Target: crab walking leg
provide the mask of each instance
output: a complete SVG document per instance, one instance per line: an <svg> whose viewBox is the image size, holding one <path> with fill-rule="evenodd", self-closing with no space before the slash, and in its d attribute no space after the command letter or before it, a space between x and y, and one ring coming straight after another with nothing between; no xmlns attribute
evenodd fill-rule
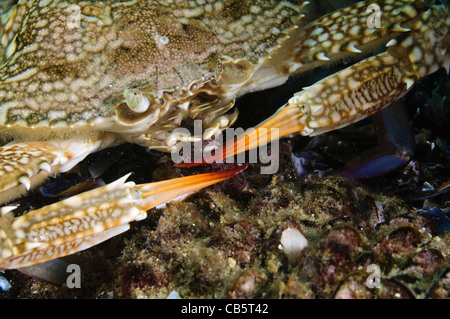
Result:
<svg viewBox="0 0 450 319"><path fill-rule="evenodd" d="M30 189L40 184L49 176L68 171L88 155L101 149L115 144L116 140L114 136L105 134L102 138L84 141L79 139L75 140L27 142L21 143L13 143L0 147L0 203L4 203L19 197L26 193Z"/></svg>
<svg viewBox="0 0 450 319"><path fill-rule="evenodd" d="M129 223L146 218L148 209L162 204L173 199L183 198L198 190L231 177L243 171L247 167L243 165L237 168L225 171L184 177L155 183L136 185L132 182L125 182L127 176L105 186L86 192L15 218L11 210L0 217L0 268L7 269L14 269L28 266L72 254L96 245L129 229Z"/></svg>

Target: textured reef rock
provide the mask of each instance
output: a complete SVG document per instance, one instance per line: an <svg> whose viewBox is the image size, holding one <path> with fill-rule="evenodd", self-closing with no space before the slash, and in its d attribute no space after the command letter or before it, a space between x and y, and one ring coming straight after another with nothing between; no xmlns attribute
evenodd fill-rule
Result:
<svg viewBox="0 0 450 319"><path fill-rule="evenodd" d="M80 289L70 289L28 279L20 273L8 271L3 277L13 284L8 293L27 298L77 297L96 298L165 298L174 291L183 298L450 298L450 231L440 232L429 215L415 211L397 197L367 191L364 185L334 176L321 178L313 174L297 180L288 161L282 161L281 173L271 176L257 176L258 166L251 166L244 175L220 185L205 190L182 203L169 203L165 209L154 209L147 220L134 224L131 230L123 235L78 255L78 261L84 265ZM296 245L294 241L303 237L308 242L293 254L287 254L286 247ZM285 236L281 246L283 234L287 229L295 236Z"/></svg>

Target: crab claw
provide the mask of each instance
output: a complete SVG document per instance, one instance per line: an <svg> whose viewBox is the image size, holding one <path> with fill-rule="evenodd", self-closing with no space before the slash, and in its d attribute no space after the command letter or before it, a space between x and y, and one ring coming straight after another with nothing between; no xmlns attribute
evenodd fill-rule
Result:
<svg viewBox="0 0 450 319"><path fill-rule="evenodd" d="M147 210L156 207L160 207L167 202L174 200L181 201L199 190L206 187L222 181L238 174L245 170L248 166L248 163L235 168L223 171L201 174L174 179L151 183L138 185L136 187L141 193L142 198L140 204L143 210Z"/></svg>
<svg viewBox="0 0 450 319"><path fill-rule="evenodd" d="M224 159L230 158L233 156L265 144L282 137L301 132L304 130L305 126L301 118L304 118L304 111L296 105L292 104L287 104L279 109L276 113L253 129L250 129L240 135L233 141L227 142L224 148L215 151L215 153L203 157L201 162L188 162L175 164L176 167L192 167L215 162L219 162Z"/></svg>
<svg viewBox="0 0 450 319"><path fill-rule="evenodd" d="M368 30L373 37L368 43L360 40L358 34L368 34L363 32L356 32L343 33L338 27L339 33L330 34L324 33L333 23L333 19L342 18L340 13L333 13L324 24L323 18L312 24L311 35L316 34L318 39L309 38L299 44L301 49L294 49L293 52L309 51L303 49L305 43L319 44L319 38L325 38L335 63L339 61L341 42L333 43L330 39L342 38L347 39L358 38L358 47L346 40L346 53L359 54L365 51L372 52L376 48L386 46L385 51L355 63L333 74L298 92L271 118L249 133L239 136L233 144L203 159L202 163L184 163L177 166L193 166L223 159L250 149L274 139L294 133L313 136L335 130L354 123L375 113L399 99L411 89L418 79L425 77L443 67L448 68L450 59L448 42L448 12L441 7L430 6L423 14L415 26L416 30L396 25L384 28L387 32L381 38L378 30ZM413 23L421 9L407 5L402 10L412 13L409 23ZM321 62L334 63L324 52L318 52L314 57ZM350 11L349 16L358 16L357 11L366 8L363 1ZM392 18L397 19L399 10L388 9L386 5L386 12L393 12ZM300 55L293 58L301 68L304 64ZM273 138L270 128L280 130ZM356 30L362 30L360 25L355 25ZM416 6L420 1L410 2Z"/></svg>
<svg viewBox="0 0 450 319"><path fill-rule="evenodd" d="M410 74L412 67L407 58L400 57L390 52L384 52L375 56L368 58L329 76L302 90L294 95L289 102L270 118L251 131L240 135L232 145L228 145L214 155L204 158L203 163L208 163L220 160L269 142L274 139L295 133L307 136L317 135L341 128L354 123L375 113L397 100L407 92L416 81ZM185 163L178 166L195 166L202 163ZM273 129L279 129L278 134L273 134Z"/></svg>
<svg viewBox="0 0 450 319"><path fill-rule="evenodd" d="M269 142L276 138L280 138L295 133L307 136L313 136L335 130L356 122L377 112L405 94L412 85L408 73L402 74L403 68L408 68L407 63L392 54L386 52L364 60L321 80L297 93L281 108L274 115L254 129L239 136L232 145L228 145L214 155L205 157L203 163L208 163L220 160ZM186 163L178 166L195 166L202 163ZM274 129L279 134L273 134ZM386 92L381 95L377 92Z"/></svg>
<svg viewBox="0 0 450 319"><path fill-rule="evenodd" d="M132 182L126 182L127 175L109 184L33 211L16 218L11 211L5 212L0 218L0 267L4 269L12 269L24 267L72 254L98 244L129 229L129 223L147 218L147 210L174 199L180 200L203 188L231 177L243 171L247 166L243 165L236 168L220 172L202 174L153 183L136 185Z"/></svg>

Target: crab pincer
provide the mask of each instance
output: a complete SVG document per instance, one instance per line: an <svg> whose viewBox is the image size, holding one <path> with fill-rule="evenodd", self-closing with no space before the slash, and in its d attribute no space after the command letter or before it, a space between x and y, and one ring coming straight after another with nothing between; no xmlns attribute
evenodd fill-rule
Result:
<svg viewBox="0 0 450 319"><path fill-rule="evenodd" d="M30 212L19 217L15 217L12 211L6 208L0 218L0 267L6 269L12 269L24 267L72 254L96 245L129 229L129 224L134 221L138 221L147 218L147 210L175 199L180 200L203 188L231 177L243 171L247 166L243 165L226 171L201 174L152 183L136 185L132 182L126 182L127 175L111 183Z"/></svg>
<svg viewBox="0 0 450 319"><path fill-rule="evenodd" d="M220 160L248 150L271 141L294 133L306 136L314 136L344 127L367 117L381 110L399 99L410 90L417 81L443 67L448 71L450 66L450 45L448 32L450 25L447 7L432 5L428 7L419 2L403 3L402 9L407 17L403 23L409 27L401 27L398 23L394 23L397 10L387 11L385 20L379 29L372 29L359 24L358 29L369 37L353 34L356 45L344 47L339 38L352 35L352 30L348 35L327 27L340 20L341 14L333 13L312 23L299 33L294 35L291 41L293 47L313 42L321 49L320 38L309 38L308 42L303 42L302 33L313 35L319 27L324 33L321 37L335 40L336 53L332 50L326 57L323 51L314 57L324 63L328 61L340 61L345 50L354 54L371 53L377 48L385 51L362 60L299 91L271 117L253 129L237 137L234 143L230 143L210 156L206 156L201 163L182 163L177 166L193 166ZM298 65L302 66L311 59L309 51L303 55L301 49L298 54L291 57ZM358 12L365 8L358 4L345 13Z"/></svg>

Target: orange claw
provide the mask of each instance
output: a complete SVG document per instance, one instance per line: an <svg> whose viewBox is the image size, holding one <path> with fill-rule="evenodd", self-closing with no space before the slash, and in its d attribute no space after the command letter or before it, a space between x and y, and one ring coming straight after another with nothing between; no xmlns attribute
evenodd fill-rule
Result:
<svg viewBox="0 0 450 319"><path fill-rule="evenodd" d="M303 122L300 119L304 114L300 108L292 104L288 104L281 108L272 116L265 121L258 125L255 129L251 129L237 137L233 143L226 143L227 145L221 150L217 150L213 156L202 157L202 162L196 163L190 162L175 164L176 167L188 168L215 162L228 158L262 145L274 140L291 134L298 133L304 130L305 126Z"/></svg>
<svg viewBox="0 0 450 319"><path fill-rule="evenodd" d="M140 190L142 198L140 205L142 209L147 210L172 200L181 200L191 195L195 192L201 189L219 182L234 176L244 171L248 167L248 163L235 168L223 171L194 175L168 180L145 184L137 185L136 188Z"/></svg>
<svg viewBox="0 0 450 319"><path fill-rule="evenodd" d="M11 211L6 211L0 217L0 268L5 269L21 268L69 255L96 245L129 229L129 223L147 218L147 210L172 200L180 200L203 188L232 177L246 169L247 165L243 165L229 170L183 177L159 182L136 185L132 182L126 182L127 175L109 184L77 195L33 211L16 218Z"/></svg>

